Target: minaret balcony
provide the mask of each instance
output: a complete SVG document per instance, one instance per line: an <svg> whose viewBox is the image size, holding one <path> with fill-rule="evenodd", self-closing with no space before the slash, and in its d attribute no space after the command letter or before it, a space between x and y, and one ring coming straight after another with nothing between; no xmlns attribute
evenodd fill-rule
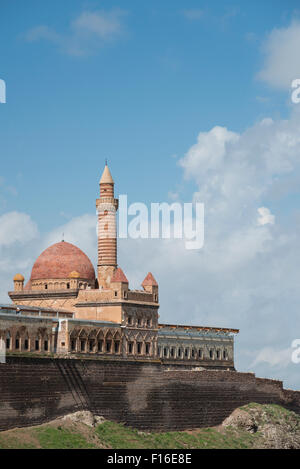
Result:
<svg viewBox="0 0 300 469"><path fill-rule="evenodd" d="M118 199L111 197L103 197L96 199L96 205L97 209L101 204L110 204L114 205L114 206L117 211L118 207Z"/></svg>

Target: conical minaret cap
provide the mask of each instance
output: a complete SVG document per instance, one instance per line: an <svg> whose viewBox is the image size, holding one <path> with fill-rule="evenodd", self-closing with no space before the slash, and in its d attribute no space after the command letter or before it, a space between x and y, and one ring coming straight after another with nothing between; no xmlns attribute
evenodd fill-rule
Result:
<svg viewBox="0 0 300 469"><path fill-rule="evenodd" d="M158 285L154 277L150 271L145 278L142 284L143 288L145 286L158 286Z"/></svg>
<svg viewBox="0 0 300 469"><path fill-rule="evenodd" d="M108 164L106 164L100 180L100 184L114 184L114 182L109 169L107 165Z"/></svg>
<svg viewBox="0 0 300 469"><path fill-rule="evenodd" d="M119 267L114 274L111 280L111 282L116 282L127 283L127 284L129 283L128 280L125 275L121 268Z"/></svg>

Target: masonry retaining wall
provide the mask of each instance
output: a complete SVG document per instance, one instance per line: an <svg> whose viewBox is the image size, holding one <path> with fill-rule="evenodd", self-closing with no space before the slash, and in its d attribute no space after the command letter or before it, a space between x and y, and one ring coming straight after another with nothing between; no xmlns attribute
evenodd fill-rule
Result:
<svg viewBox="0 0 300 469"><path fill-rule="evenodd" d="M218 425L237 407L251 402L280 404L295 411L300 414L300 392L296 391L284 390L280 381L256 378L254 374L231 371L210 371L170 370L159 363L146 363L52 358L7 357L7 364L0 364L0 430L31 425L36 425L77 410L88 409L111 420L122 422L139 429L164 431Z"/></svg>

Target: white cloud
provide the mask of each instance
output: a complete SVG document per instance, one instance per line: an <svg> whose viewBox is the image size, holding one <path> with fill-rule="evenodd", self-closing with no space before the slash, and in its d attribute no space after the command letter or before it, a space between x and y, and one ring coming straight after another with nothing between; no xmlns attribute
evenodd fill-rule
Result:
<svg viewBox="0 0 300 469"><path fill-rule="evenodd" d="M10 302L6 292L11 290L13 285L12 278L18 272L26 272L31 268L32 262L32 252L34 252L34 246L37 242L39 238L39 234L36 223L32 220L30 216L24 213L18 212L9 212L0 216L0 301L6 303Z"/></svg>
<svg viewBox="0 0 300 469"><path fill-rule="evenodd" d="M124 29L123 24L123 18L127 13L120 9L113 9L109 11L83 11L76 19L71 22L68 33L59 33L50 27L43 25L37 26L28 31L26 35L26 39L31 42L43 39L48 41L58 46L61 51L69 55L78 56L83 56L88 55L96 51L106 43L118 38L122 34Z"/></svg>
<svg viewBox="0 0 300 469"><path fill-rule="evenodd" d="M275 216L271 214L270 210L268 208L264 207L259 207L258 210L259 216L257 220L258 225L274 224L275 222Z"/></svg>
<svg viewBox="0 0 300 469"><path fill-rule="evenodd" d="M33 42L42 39L48 40L54 43L59 44L60 44L61 40L61 36L58 34L53 30L47 26L43 25L41 25L33 28L28 31L26 35L26 39L30 42Z"/></svg>
<svg viewBox="0 0 300 469"><path fill-rule="evenodd" d="M27 214L22 213L18 212L10 212L0 216L0 247L9 246L17 242L23 244L25 244L37 237L38 233L37 227L36 225Z"/></svg>
<svg viewBox="0 0 300 469"><path fill-rule="evenodd" d="M46 235L42 240L40 249L44 249L53 244L59 242L63 239L77 246L85 252L94 264L96 264L97 248L97 219L96 215L87 214L73 218L68 222L56 228Z"/></svg>
<svg viewBox="0 0 300 469"><path fill-rule="evenodd" d="M286 366L291 364L291 359L293 350L292 348L288 348L280 350L277 350L272 347L265 347L257 353L256 357L250 365L250 367L254 367L260 363L266 363L272 367L275 366Z"/></svg>
<svg viewBox="0 0 300 469"><path fill-rule="evenodd" d="M178 192L170 191L168 193L168 197L171 201L175 201L178 200L179 196Z"/></svg>
<svg viewBox="0 0 300 469"><path fill-rule="evenodd" d="M94 34L106 40L119 34L122 30L121 19L124 15L124 11L118 9L107 12L103 11L99 12L90 12L86 11L81 14L77 19L73 21L71 27L76 34L84 34L89 33Z"/></svg>
<svg viewBox="0 0 300 469"><path fill-rule="evenodd" d="M264 61L263 65L257 76L257 77L273 87L284 89L290 89L292 80L300 77L300 57L299 53L300 33L300 22L295 20L287 27L273 29L268 35L263 45Z"/></svg>
<svg viewBox="0 0 300 469"><path fill-rule="evenodd" d="M196 144L191 147L184 158L180 160L179 164L184 168L186 178L201 178L202 174L207 173L205 172L215 170L223 164L223 159L226 153L226 145L238 140L238 136L236 133L229 131L225 128L217 126L208 132L201 132L198 136Z"/></svg>

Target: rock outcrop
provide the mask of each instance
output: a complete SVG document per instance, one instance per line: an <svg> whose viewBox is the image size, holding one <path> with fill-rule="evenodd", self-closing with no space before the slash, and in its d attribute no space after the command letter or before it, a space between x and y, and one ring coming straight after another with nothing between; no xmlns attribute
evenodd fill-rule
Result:
<svg viewBox="0 0 300 469"><path fill-rule="evenodd" d="M237 409L228 417L223 421L222 427L229 428L239 431L244 431L257 435L252 444L255 448L278 449L300 449L300 417L296 413L287 410L282 407L273 404L263 405L252 403Z"/></svg>

